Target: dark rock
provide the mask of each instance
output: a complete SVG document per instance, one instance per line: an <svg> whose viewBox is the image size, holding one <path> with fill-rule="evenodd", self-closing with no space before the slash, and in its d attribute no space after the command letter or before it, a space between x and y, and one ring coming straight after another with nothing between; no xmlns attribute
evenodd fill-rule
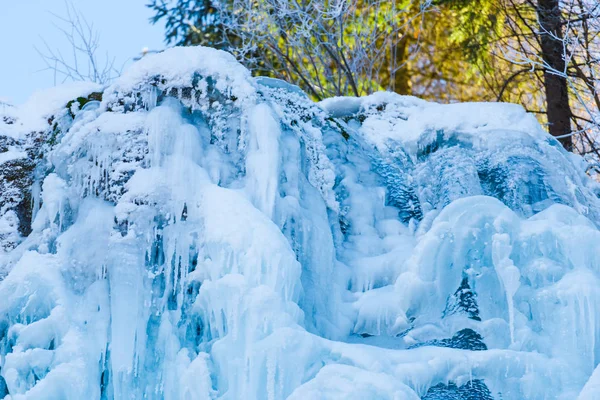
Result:
<svg viewBox="0 0 600 400"><path fill-rule="evenodd" d="M414 348L426 346L434 346L451 348L476 351L487 350L487 346L485 344L481 335L471 329L467 328L456 333L453 337L449 339L433 340L421 343L420 343L409 348Z"/></svg>
<svg viewBox="0 0 600 400"><path fill-rule="evenodd" d="M470 287L467 277L464 277L459 287L453 295L449 298L443 315L444 317L452 314L461 313L465 313L469 318L477 321L481 321L479 314L479 309L477 301L477 295Z"/></svg>
<svg viewBox="0 0 600 400"><path fill-rule="evenodd" d="M441 383L430 388L422 400L493 400L493 398L490 391L482 380L477 379L469 382L459 387L455 383L451 382L446 385Z"/></svg>
<svg viewBox="0 0 600 400"><path fill-rule="evenodd" d="M0 375L0 399L3 399L10 394L4 378Z"/></svg>

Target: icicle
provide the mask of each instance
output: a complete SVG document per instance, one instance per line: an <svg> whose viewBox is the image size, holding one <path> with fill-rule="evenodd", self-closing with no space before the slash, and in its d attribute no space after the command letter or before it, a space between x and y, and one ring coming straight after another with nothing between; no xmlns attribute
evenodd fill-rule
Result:
<svg viewBox="0 0 600 400"><path fill-rule="evenodd" d="M159 92L157 87L153 86L149 86L147 90L142 92L142 99L144 107L149 111L153 110L157 105L157 103Z"/></svg>
<svg viewBox="0 0 600 400"><path fill-rule="evenodd" d="M41 205L41 186L40 179L36 177L32 185L31 192L32 201L31 199L32 214L32 221L34 221L37 215Z"/></svg>
<svg viewBox="0 0 600 400"><path fill-rule="evenodd" d="M250 111L248 119L249 129L249 148L246 160L246 188L253 203L268 217L272 217L278 185L279 169L279 138L281 134L279 124L274 118L271 111L266 104L260 104Z"/></svg>
<svg viewBox="0 0 600 400"><path fill-rule="evenodd" d="M148 136L148 142L151 165L156 167L162 166L166 157L172 153L178 130L182 123L181 119L180 106L178 100L172 99L168 99L159 107L154 108L149 114L146 123L146 129Z"/></svg>
<svg viewBox="0 0 600 400"><path fill-rule="evenodd" d="M506 297L509 317L509 324L511 344L515 344L514 329L514 296L520 285L520 273L517 267L515 266L510 258L512 247L510 243L510 237L506 234L495 234L492 239L492 255L495 268L504 289Z"/></svg>

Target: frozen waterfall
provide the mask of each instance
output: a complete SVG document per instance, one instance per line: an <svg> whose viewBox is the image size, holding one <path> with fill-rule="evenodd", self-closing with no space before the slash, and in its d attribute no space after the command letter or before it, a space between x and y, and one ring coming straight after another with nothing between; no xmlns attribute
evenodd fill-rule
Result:
<svg viewBox="0 0 600 400"><path fill-rule="evenodd" d="M39 93L22 106L0 115L0 397L9 400L357 399L564 400L600 399L600 187L586 175L584 160L563 150L522 107L508 104L437 104L384 92L361 98L335 98L316 104L296 87L270 78L254 78L227 53L207 48L176 48L144 57L107 88L78 83Z"/></svg>

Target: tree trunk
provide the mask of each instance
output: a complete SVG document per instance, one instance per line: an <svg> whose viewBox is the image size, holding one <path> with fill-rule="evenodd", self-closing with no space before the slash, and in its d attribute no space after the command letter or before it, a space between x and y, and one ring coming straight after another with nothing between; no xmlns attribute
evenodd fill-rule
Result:
<svg viewBox="0 0 600 400"><path fill-rule="evenodd" d="M392 90L397 93L402 95L406 95L410 94L409 79L408 72L405 65L398 70L392 72ZM394 58L391 67L396 69L403 65L408 60L408 36L404 34L404 36L392 51L392 55Z"/></svg>
<svg viewBox="0 0 600 400"><path fill-rule="evenodd" d="M563 55L563 42L562 21L559 0L538 0L537 12L540 24L540 37L543 60L546 64L544 75L544 81L549 129L550 134L554 136L568 135L572 132L570 124L571 112L567 82L563 74L566 70ZM571 152L573 145L572 139L570 136L558 139L566 149Z"/></svg>

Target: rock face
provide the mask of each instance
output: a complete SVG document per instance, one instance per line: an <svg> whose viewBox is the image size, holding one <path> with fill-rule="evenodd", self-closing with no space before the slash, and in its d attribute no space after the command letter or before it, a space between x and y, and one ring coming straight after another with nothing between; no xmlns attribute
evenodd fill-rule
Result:
<svg viewBox="0 0 600 400"><path fill-rule="evenodd" d="M80 103L84 104L91 99L96 100L100 94L92 89L99 89L93 84L84 83L67 85L65 87L39 93L23 106L19 108L0 102L0 250L7 252L13 249L26 237L31 233L33 213L39 208L40 184L49 167L43 153L50 151L61 131L68 130ZM81 95L76 99L71 99L77 95Z"/></svg>
<svg viewBox="0 0 600 400"><path fill-rule="evenodd" d="M44 134L32 133L27 138L19 140L2 134L0 129L0 194L0 244L0 248L5 252L11 250L18 245L22 238L31 233L32 208L32 198L31 193L33 182L33 173L39 154L39 138ZM7 125L14 124L14 120L6 118Z"/></svg>
<svg viewBox="0 0 600 400"><path fill-rule="evenodd" d="M584 387L587 396L594 396L594 370L600 361L599 275L600 205L597 185L586 177L583 161L567 152L518 106L503 104L465 104L441 105L384 92L361 98L335 98L316 105L297 88L275 79L255 79L227 53L199 47L172 49L140 60L111 86L77 85L38 95L21 107L2 110L0 129L0 392L6 399L429 399L575 399Z"/></svg>

